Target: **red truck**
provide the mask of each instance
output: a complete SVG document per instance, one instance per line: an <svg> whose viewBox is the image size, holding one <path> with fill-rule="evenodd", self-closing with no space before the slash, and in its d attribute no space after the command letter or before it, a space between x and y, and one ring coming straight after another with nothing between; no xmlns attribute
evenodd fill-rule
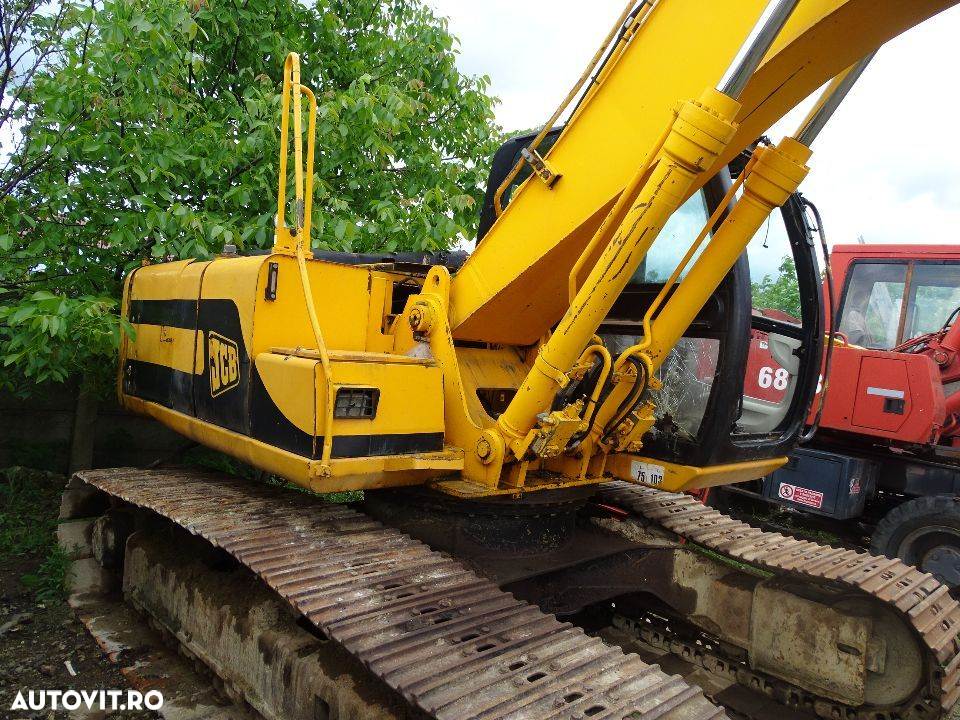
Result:
<svg viewBox="0 0 960 720"><path fill-rule="evenodd" d="M837 294L835 311L825 299L825 312L836 311L836 338L825 395L819 392L808 421L815 423L819 403L824 402L814 438L793 453L785 467L763 480L714 492L710 502L730 506L752 500L773 503L815 515L826 521L843 521L870 536L870 550L877 554L900 557L955 587L960 584L960 358L960 248L948 245L860 245L836 245L830 253ZM775 407L789 390L790 360L782 348L770 347L766 333L754 330L745 385L745 402ZM789 323L789 314L764 309L760 315Z"/></svg>

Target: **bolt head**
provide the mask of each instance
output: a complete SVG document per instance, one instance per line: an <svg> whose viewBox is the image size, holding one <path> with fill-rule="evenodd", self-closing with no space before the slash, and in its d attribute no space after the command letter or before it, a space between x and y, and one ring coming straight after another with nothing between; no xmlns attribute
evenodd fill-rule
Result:
<svg viewBox="0 0 960 720"><path fill-rule="evenodd" d="M476 449L477 455L482 459L488 458L492 452L492 448L489 442L486 438L482 438L477 442Z"/></svg>

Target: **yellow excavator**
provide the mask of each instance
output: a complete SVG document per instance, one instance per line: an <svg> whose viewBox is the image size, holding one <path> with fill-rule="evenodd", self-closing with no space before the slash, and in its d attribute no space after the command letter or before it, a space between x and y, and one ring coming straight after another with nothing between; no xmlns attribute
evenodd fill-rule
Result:
<svg viewBox="0 0 960 720"><path fill-rule="evenodd" d="M363 504L336 506L301 492L183 468L97 470L80 473L71 484L98 508L91 532L91 554L101 566L122 572L124 593L264 717L719 718L742 717L939 718L960 698L960 606L936 580L900 562L760 531L707 509L682 491L762 477L784 464L803 427L819 378L824 333L813 235L796 191L808 170L809 147L872 53L889 39L955 3L944 0L739 0L735 3L660 0L629 3L567 99L538 134L508 141L495 157L474 253L356 255L311 249L315 100L292 53L285 63L276 236L270 251L146 265L126 278L122 312L136 331L122 340L119 383L121 403L200 443L315 493L363 490ZM746 247L777 209L794 253L802 301L800 325L752 314ZM762 331L786 375L780 403L743 396L744 376L752 331ZM796 134L774 144L755 142L777 119L826 83L823 94ZM280 608L268 619L247 603Z"/></svg>

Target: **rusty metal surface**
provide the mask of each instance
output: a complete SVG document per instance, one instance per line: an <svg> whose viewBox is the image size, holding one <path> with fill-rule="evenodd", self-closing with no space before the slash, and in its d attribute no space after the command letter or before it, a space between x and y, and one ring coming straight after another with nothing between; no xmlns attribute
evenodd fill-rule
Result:
<svg viewBox="0 0 960 720"><path fill-rule="evenodd" d="M818 703L817 714L823 717L865 720L885 720L938 717L955 707L960 699L960 605L936 579L896 559L873 556L863 552L834 548L759 529L733 519L699 503L695 498L622 482L601 485L599 496L603 502L620 506L699 545L738 561L784 575L803 578L811 582L845 587L865 594L898 614L914 631L919 645L926 654L927 677L911 700L895 707L873 708L851 708L828 702Z"/></svg>
<svg viewBox="0 0 960 720"><path fill-rule="evenodd" d="M329 637L338 642L409 702L439 719L482 718L630 718L677 720L717 720L726 716L696 688L567 624L503 592L456 561L347 507L323 504L304 494L249 483L223 475L180 470L113 469L81 472L78 479L136 506L151 509L233 555Z"/></svg>

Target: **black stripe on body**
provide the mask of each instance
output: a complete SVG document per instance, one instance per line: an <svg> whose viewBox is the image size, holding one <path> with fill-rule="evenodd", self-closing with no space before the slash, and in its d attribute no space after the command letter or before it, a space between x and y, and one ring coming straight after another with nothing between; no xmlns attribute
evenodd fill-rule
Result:
<svg viewBox="0 0 960 720"><path fill-rule="evenodd" d="M323 436L315 437L294 425L280 410L269 395L256 369L252 372L251 426L251 436L265 443L311 459L321 458L323 443ZM443 450L444 432L428 433L402 433L371 435L338 435L333 438L332 458L366 457L372 456L402 454L416 452L434 452Z"/></svg>
<svg viewBox="0 0 960 720"><path fill-rule="evenodd" d="M200 374L185 373L166 366L137 360L127 360L124 366L123 393L159 404L211 424L226 428L306 458L317 459L322 454L323 440L299 429L285 416L270 397L249 357L244 341L238 309L234 301L229 299L203 299L198 302L190 300L131 300L127 317L132 323L200 330L203 335L204 364ZM444 432L334 436L332 458L343 458L439 451L443 449ZM210 390L208 346L210 332L215 332L236 342L239 350L239 385L213 397Z"/></svg>
<svg viewBox="0 0 960 720"><path fill-rule="evenodd" d="M128 315L129 321L134 324L145 324L190 329L196 329L197 305L197 300L132 300L129 302Z"/></svg>
<svg viewBox="0 0 960 720"><path fill-rule="evenodd" d="M194 377L192 373L186 373L163 365L137 360L127 360L124 365L123 376L123 393L156 403L188 415L193 415L192 401L193 397L192 386Z"/></svg>
<svg viewBox="0 0 960 720"><path fill-rule="evenodd" d="M416 452L428 452L441 451L443 448L444 432L432 433L402 433L371 435L341 435L333 437L332 458L363 457L404 454ZM316 437L318 458L323 445L323 437Z"/></svg>

